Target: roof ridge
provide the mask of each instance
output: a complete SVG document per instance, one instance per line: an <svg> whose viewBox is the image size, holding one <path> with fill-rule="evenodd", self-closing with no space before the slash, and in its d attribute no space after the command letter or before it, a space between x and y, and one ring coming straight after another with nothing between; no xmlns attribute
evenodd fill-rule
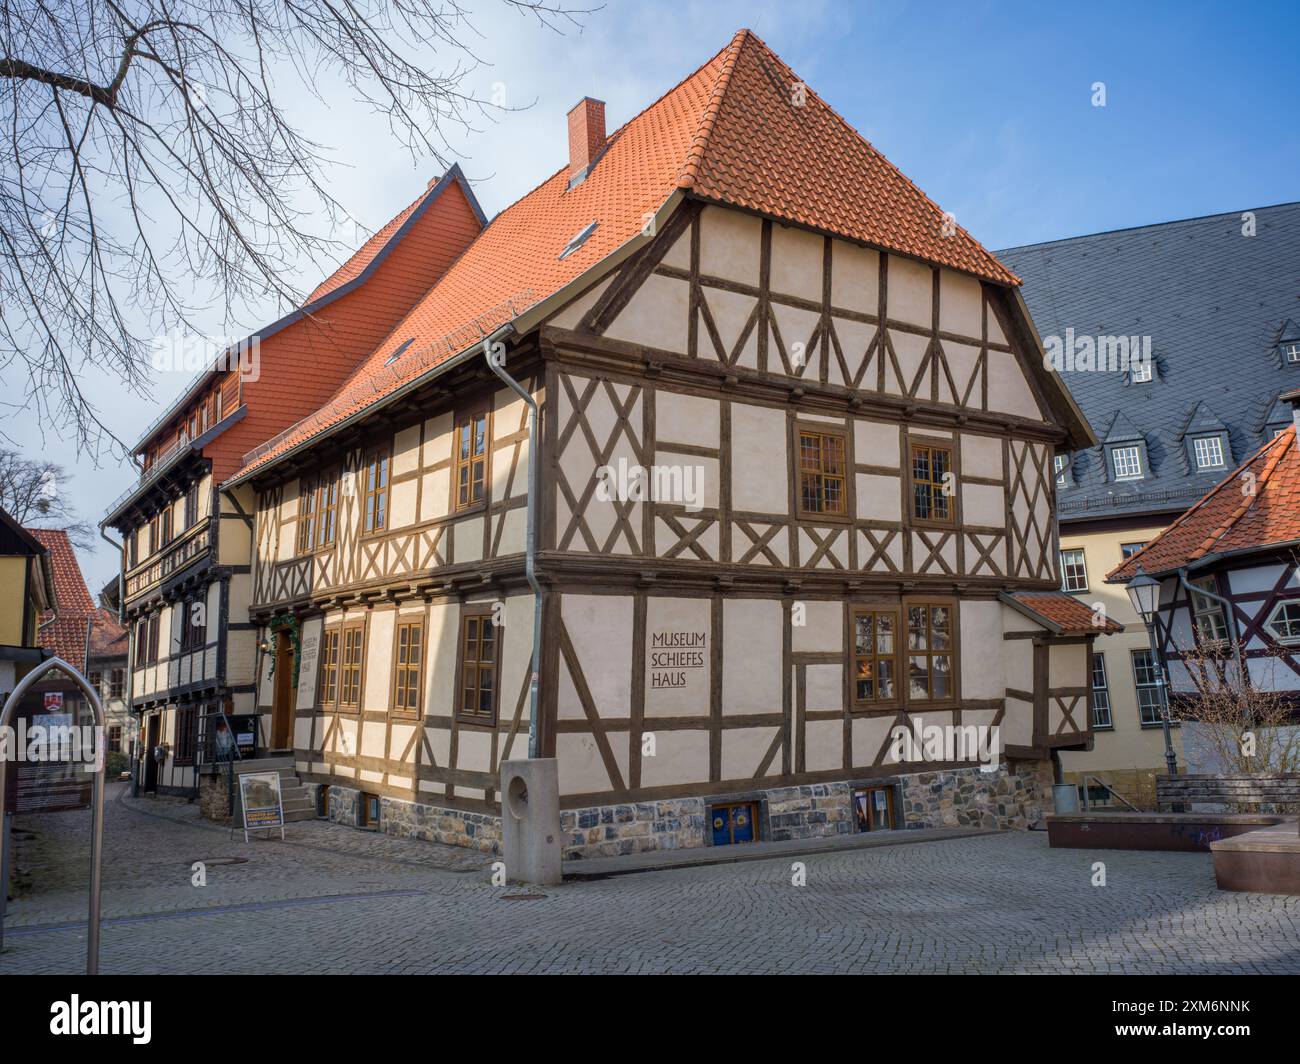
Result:
<svg viewBox="0 0 1300 1064"><path fill-rule="evenodd" d="M997 250L1001 253L1018 252L1041 249L1053 246L1084 241L1100 237L1151 230L1219 219L1226 219L1235 215L1239 217L1244 210L1259 211L1291 207L1300 207L1300 200L1269 204L1264 206L1229 210L1132 226L1127 226L1041 241L1009 246Z"/></svg>
<svg viewBox="0 0 1300 1064"><path fill-rule="evenodd" d="M721 56L726 55L702 114L699 128L687 151L677 183L677 188L691 188L695 183L719 112L726 94L737 59L746 40L754 35L747 29L741 28L726 46L660 98L664 98Z"/></svg>

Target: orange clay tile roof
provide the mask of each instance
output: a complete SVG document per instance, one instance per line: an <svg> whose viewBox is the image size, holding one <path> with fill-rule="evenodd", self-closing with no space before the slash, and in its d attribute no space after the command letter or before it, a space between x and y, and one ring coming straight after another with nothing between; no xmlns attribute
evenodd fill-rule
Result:
<svg viewBox="0 0 1300 1064"><path fill-rule="evenodd" d="M808 90L803 107L790 104L795 75L759 38L742 29L723 50L613 134L585 181L569 189L567 164L497 217L322 409L249 455L240 478L386 396L556 293L641 234L646 223L677 191L735 206L962 270L1006 286L1020 281L961 228L944 237L945 214L815 94ZM571 239L594 221L598 227L579 249L562 260L559 256ZM409 340L411 344L394 363L389 358Z"/></svg>
<svg viewBox="0 0 1300 1064"><path fill-rule="evenodd" d="M360 276L419 206L433 188L435 182L431 182L428 189L374 234L347 260L337 270L318 285L307 298L303 305L308 306L330 293Z"/></svg>
<svg viewBox="0 0 1300 1064"><path fill-rule="evenodd" d="M1297 446L1296 429L1293 425L1250 456L1245 462L1144 547L1107 575L1107 582L1125 582L1135 576L1139 567L1149 576L1172 571L1211 555L1265 548L1300 541L1300 450Z"/></svg>
<svg viewBox="0 0 1300 1064"><path fill-rule="evenodd" d="M80 669L85 661L88 616L97 613L97 608L86 585L72 545L65 530L27 528L28 532L48 550L58 612L44 611L40 619L39 642L42 647Z"/></svg>
<svg viewBox="0 0 1300 1064"><path fill-rule="evenodd" d="M1057 591L1035 592L1019 591L1008 593L1007 597L1012 599L1041 622L1047 622L1047 626L1058 630L1060 634L1114 634L1124 631L1124 626L1106 617L1098 624L1093 606L1065 593Z"/></svg>

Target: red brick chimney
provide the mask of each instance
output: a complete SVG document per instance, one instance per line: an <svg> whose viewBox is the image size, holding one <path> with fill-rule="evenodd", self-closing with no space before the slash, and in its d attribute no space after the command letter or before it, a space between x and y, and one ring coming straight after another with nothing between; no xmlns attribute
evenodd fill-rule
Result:
<svg viewBox="0 0 1300 1064"><path fill-rule="evenodd" d="M605 102L585 97L568 113L569 169L569 188L584 180L590 168L606 143L605 122Z"/></svg>

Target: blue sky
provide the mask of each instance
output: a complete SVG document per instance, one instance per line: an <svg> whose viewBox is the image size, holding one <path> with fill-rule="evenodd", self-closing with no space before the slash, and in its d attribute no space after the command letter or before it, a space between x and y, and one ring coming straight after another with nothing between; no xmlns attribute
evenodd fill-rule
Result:
<svg viewBox="0 0 1300 1064"><path fill-rule="evenodd" d="M990 249L1299 199L1300 3L918 3L611 0L578 30L560 37L488 0L476 0L485 66L473 76L483 92L500 82L511 105L530 105L453 142L489 216L500 210L561 165L566 155L565 112L584 94L607 100L609 127L619 125L721 48L738 27L749 26L897 166ZM338 84L318 83L329 107L288 83L286 98L292 119L333 150L332 188L358 221L334 235L356 243L412 199L437 169L429 160L411 160ZM132 476L109 455L95 462L46 429L18 417L0 429L30 453L44 452L74 472L73 489L84 516L96 521ZM188 380L167 375L154 382L153 398L127 394L119 384L90 370L86 384L112 426L130 440ZM232 332L277 318L279 307L246 307L239 323L209 321L212 333ZM116 557L105 547L83 561L93 590L115 573ZM297 283L308 290L322 277L323 263L301 263ZM1095 82L1105 83L1106 107L1092 106Z"/></svg>

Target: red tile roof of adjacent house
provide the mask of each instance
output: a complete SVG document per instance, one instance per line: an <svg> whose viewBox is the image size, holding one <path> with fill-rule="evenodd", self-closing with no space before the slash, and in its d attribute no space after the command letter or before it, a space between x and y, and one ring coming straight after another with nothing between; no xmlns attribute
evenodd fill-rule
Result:
<svg viewBox="0 0 1300 1064"><path fill-rule="evenodd" d="M1300 449L1297 445L1297 429L1291 426L1250 456L1242 465L1146 545L1107 575L1107 582L1125 582L1135 576L1139 567L1149 576L1176 570L1209 556L1260 549L1300 541Z"/></svg>
<svg viewBox="0 0 1300 1064"><path fill-rule="evenodd" d="M79 566L74 549L64 530L29 528L27 530L49 553L56 600L58 605L57 611L46 611L41 615L38 639L40 646L78 668L82 667L85 661L87 634L87 617L98 610L90 594Z"/></svg>
<svg viewBox="0 0 1300 1064"><path fill-rule="evenodd" d="M376 232L333 273L318 285L304 302L303 306L309 306L326 295L360 276L417 208L428 194L428 189Z"/></svg>
<svg viewBox="0 0 1300 1064"><path fill-rule="evenodd" d="M1018 591L1005 594L1003 600L1015 600L1011 603L1032 615L1034 619L1060 634L1114 634L1124 631L1124 626L1103 615L1098 623L1097 613L1091 605L1063 592L1055 591L1038 592Z"/></svg>
<svg viewBox="0 0 1300 1064"><path fill-rule="evenodd" d="M556 293L643 234L648 223L677 192L727 204L961 270L1002 285L1015 286L1020 281L962 229L949 227L943 212L812 91L807 91L801 107L791 103L797 80L787 66L754 34L742 29L723 50L613 134L585 180L570 189L568 164L496 217L408 315L366 359L324 407L250 455L238 478L364 409L379 403L409 382ZM559 258L571 239L594 221L596 229L576 252Z"/></svg>
<svg viewBox="0 0 1300 1064"><path fill-rule="evenodd" d="M128 631L118 621L113 611L100 607L94 611L90 637L89 656L91 663L98 659L109 659L127 656L129 647Z"/></svg>

